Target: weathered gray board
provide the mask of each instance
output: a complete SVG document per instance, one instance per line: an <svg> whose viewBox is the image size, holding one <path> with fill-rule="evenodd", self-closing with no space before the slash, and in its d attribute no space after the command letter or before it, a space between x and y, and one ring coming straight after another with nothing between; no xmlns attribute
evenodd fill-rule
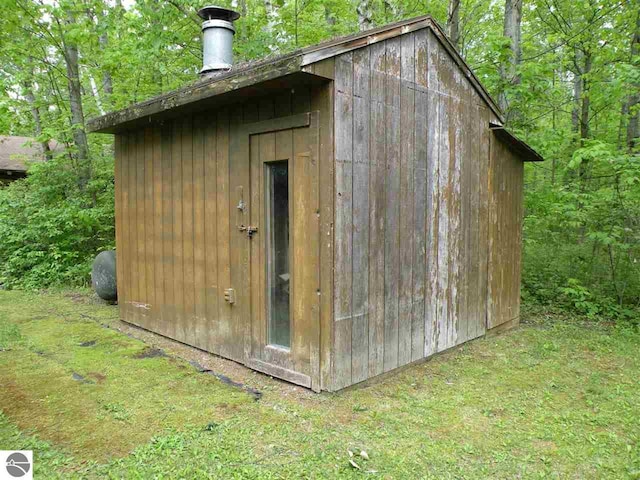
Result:
<svg viewBox="0 0 640 480"><path fill-rule="evenodd" d="M491 111L433 32L425 28L335 57L335 154L334 365L332 389L339 389L484 335L488 316L490 329L518 317L522 202L522 161L495 139L489 129Z"/></svg>

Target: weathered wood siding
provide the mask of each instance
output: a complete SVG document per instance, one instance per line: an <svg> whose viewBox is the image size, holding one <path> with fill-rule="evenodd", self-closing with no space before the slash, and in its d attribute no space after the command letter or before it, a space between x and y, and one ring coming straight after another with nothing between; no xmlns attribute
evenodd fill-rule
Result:
<svg viewBox="0 0 640 480"><path fill-rule="evenodd" d="M519 323L522 231L523 211L523 193L524 163L508 149L506 145L491 134L490 193L489 251L487 328L491 329L508 322Z"/></svg>
<svg viewBox="0 0 640 480"><path fill-rule="evenodd" d="M335 57L335 205L334 310L335 359L331 389L338 389L423 358L486 333L487 298L488 292L489 218L489 109L430 29L422 29ZM510 214L506 209L495 213L506 222ZM515 222L505 228L516 229Z"/></svg>
<svg viewBox="0 0 640 480"><path fill-rule="evenodd" d="M250 318L249 250L246 235L237 228L239 194L249 201L249 158L238 158L233 146L240 125L311 111L320 111L320 153L319 172L321 183L319 215L323 241L314 240L319 258L332 258L332 243L324 240L331 237L333 210L333 172L332 86L327 84L322 86L281 90L277 94L217 110L196 114L188 114L163 124L116 135L116 238L120 315L123 320L239 362L246 363ZM325 261L319 272L321 286L329 292L321 296L319 317L326 318L327 326L318 333L325 340L313 348L322 349L322 368L327 371L331 360L330 346L333 306L331 301L332 265ZM223 299L225 288L235 288L236 303L231 305ZM312 295L321 294L315 282Z"/></svg>

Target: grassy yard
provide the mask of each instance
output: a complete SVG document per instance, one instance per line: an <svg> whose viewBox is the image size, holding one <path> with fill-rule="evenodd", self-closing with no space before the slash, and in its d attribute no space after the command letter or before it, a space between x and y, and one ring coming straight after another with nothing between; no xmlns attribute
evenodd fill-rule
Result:
<svg viewBox="0 0 640 480"><path fill-rule="evenodd" d="M640 478L640 333L627 329L533 317L517 329L497 337L479 340L373 384L334 394L317 395L119 323L115 307L103 305L84 294L34 294L0 291L0 449L34 449L36 478L104 477L125 478L361 478ZM188 364L193 359L212 365L211 370L264 393L259 401L244 387L231 385ZM358 456L363 449L368 459Z"/></svg>

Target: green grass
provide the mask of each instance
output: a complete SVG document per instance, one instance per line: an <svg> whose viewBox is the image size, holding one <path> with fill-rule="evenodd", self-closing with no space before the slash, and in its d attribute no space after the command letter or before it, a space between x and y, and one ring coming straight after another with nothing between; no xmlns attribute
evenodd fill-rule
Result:
<svg viewBox="0 0 640 480"><path fill-rule="evenodd" d="M640 334L630 329L534 318L518 329L494 338L482 339L391 376L378 383L333 394L286 396L276 382L261 378L264 397L256 403L245 391L225 385L211 376L197 373L189 364L173 357L136 358L148 348L144 343L105 326L117 326L116 308L57 293L39 295L13 291L0 294L0 449L34 449L37 478L76 477L103 478L357 478L361 477L386 478L640 478ZM362 470L350 466L348 451L356 452L354 460ZM356 456L362 449L368 453L368 460Z"/></svg>

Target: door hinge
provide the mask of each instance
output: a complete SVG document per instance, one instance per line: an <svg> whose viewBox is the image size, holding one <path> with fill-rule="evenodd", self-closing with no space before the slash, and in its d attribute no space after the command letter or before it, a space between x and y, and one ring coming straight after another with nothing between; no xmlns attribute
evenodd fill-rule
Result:
<svg viewBox="0 0 640 480"><path fill-rule="evenodd" d="M252 237L258 230L258 228L254 226L249 226L241 225L238 227L239 231L247 232L246 233L248 237L249 238L253 238Z"/></svg>

